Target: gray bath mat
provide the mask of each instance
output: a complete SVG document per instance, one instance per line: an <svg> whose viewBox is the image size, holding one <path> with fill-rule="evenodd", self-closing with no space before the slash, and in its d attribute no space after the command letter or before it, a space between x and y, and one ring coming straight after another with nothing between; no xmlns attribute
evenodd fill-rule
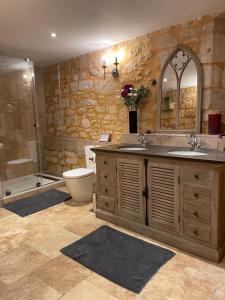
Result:
<svg viewBox="0 0 225 300"><path fill-rule="evenodd" d="M55 189L52 189L45 192L40 193L28 198L26 198L10 203L4 205L4 208L13 212L22 217L24 217L37 212L65 201L71 198L70 194L65 192L60 191Z"/></svg>
<svg viewBox="0 0 225 300"><path fill-rule="evenodd" d="M61 252L95 272L113 282L123 287L136 293L140 293L145 285L163 265L175 255L173 252L161 247L148 243L144 241L128 235L107 226L103 226L61 250Z"/></svg>

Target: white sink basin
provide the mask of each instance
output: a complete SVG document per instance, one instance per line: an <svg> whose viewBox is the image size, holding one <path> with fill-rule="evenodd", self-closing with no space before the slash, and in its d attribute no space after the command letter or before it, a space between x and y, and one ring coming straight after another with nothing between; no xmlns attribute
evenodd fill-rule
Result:
<svg viewBox="0 0 225 300"><path fill-rule="evenodd" d="M207 153L194 151L170 151L167 153L174 155L189 156L201 156L208 155Z"/></svg>
<svg viewBox="0 0 225 300"><path fill-rule="evenodd" d="M147 150L147 148L141 147L120 147L118 148L122 150L135 151L142 151L145 150L143 151Z"/></svg>

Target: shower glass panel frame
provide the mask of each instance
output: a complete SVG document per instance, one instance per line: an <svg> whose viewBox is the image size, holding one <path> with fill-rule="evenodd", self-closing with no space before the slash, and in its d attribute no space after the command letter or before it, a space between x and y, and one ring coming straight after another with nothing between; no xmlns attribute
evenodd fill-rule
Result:
<svg viewBox="0 0 225 300"><path fill-rule="evenodd" d="M42 186L54 182L55 180L42 175L42 164L40 144L40 137L38 117L38 100L36 95L33 63L24 59L5 56L0 55L0 199L4 197L10 196Z"/></svg>

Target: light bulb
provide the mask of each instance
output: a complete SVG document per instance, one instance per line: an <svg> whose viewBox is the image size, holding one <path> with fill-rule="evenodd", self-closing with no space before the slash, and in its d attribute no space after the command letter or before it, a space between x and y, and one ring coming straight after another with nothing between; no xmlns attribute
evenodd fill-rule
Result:
<svg viewBox="0 0 225 300"><path fill-rule="evenodd" d="M117 57L118 62L119 62L123 61L125 54L125 52L123 48L122 48L117 51L115 53L114 57Z"/></svg>
<svg viewBox="0 0 225 300"><path fill-rule="evenodd" d="M54 33L51 33L51 37L54 38L56 38L57 34L56 36L56 33L52 32Z"/></svg>

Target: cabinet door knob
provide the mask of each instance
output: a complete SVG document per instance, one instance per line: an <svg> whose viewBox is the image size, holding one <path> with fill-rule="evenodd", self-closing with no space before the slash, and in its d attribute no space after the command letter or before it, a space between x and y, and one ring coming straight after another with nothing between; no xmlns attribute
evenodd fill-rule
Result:
<svg viewBox="0 0 225 300"><path fill-rule="evenodd" d="M199 175L197 174L194 175L195 179L199 179Z"/></svg>
<svg viewBox="0 0 225 300"><path fill-rule="evenodd" d="M104 164L107 165L107 161L104 161Z"/></svg>
<svg viewBox="0 0 225 300"><path fill-rule="evenodd" d="M104 178L107 179L107 175L105 175Z"/></svg>
<svg viewBox="0 0 225 300"><path fill-rule="evenodd" d="M109 190L105 189L105 193L109 192L107 191Z"/></svg>
<svg viewBox="0 0 225 300"><path fill-rule="evenodd" d="M195 212L193 213L195 217L198 217L198 212Z"/></svg>
<svg viewBox="0 0 225 300"><path fill-rule="evenodd" d="M199 196L198 193L194 193L194 196L196 199L200 197Z"/></svg>
<svg viewBox="0 0 225 300"><path fill-rule="evenodd" d="M196 235L198 235L198 231L196 230L195 230L192 232Z"/></svg>
<svg viewBox="0 0 225 300"><path fill-rule="evenodd" d="M106 201L105 206L108 207L108 203Z"/></svg>

